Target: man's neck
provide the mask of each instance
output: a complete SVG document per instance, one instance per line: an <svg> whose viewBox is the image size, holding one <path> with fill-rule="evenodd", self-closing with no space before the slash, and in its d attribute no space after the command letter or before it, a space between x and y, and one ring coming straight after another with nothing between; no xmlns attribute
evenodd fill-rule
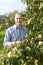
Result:
<svg viewBox="0 0 43 65"><path fill-rule="evenodd" d="M24 25L17 26L16 24L16 27L20 28Z"/></svg>

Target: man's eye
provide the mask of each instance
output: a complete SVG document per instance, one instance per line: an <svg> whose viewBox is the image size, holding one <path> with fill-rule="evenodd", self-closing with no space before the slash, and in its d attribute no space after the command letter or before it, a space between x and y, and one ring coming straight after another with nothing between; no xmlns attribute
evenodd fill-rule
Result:
<svg viewBox="0 0 43 65"><path fill-rule="evenodd" d="M23 19L21 18L15 18L18 19Z"/></svg>

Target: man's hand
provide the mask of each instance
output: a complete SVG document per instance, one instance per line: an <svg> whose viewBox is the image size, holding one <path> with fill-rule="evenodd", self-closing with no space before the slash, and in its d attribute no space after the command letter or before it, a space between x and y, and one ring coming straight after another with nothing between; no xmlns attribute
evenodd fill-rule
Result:
<svg viewBox="0 0 43 65"><path fill-rule="evenodd" d="M22 44L22 41L16 41L17 44Z"/></svg>

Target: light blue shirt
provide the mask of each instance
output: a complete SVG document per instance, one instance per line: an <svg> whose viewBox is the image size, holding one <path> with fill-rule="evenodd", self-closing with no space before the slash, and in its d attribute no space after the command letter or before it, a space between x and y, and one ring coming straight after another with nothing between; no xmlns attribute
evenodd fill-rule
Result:
<svg viewBox="0 0 43 65"><path fill-rule="evenodd" d="M13 27L9 27L6 31L6 34L4 40L4 44L3 42L4 46L10 46L8 45L12 44L12 42L20 41L24 41L23 40L26 34L28 34L28 30L24 27L23 26L20 28L15 25L11 26Z"/></svg>

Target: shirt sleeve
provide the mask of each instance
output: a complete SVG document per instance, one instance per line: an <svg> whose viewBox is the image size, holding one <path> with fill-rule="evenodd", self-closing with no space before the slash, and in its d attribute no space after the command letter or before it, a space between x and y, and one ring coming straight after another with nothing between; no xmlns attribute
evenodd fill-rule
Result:
<svg viewBox="0 0 43 65"><path fill-rule="evenodd" d="M29 32L27 28L25 28L25 34L28 34Z"/></svg>
<svg viewBox="0 0 43 65"><path fill-rule="evenodd" d="M6 31L6 33L4 39L3 46L6 47L7 47L14 43L15 42L11 42L11 37L12 39L11 35L10 31L11 32L8 28Z"/></svg>

